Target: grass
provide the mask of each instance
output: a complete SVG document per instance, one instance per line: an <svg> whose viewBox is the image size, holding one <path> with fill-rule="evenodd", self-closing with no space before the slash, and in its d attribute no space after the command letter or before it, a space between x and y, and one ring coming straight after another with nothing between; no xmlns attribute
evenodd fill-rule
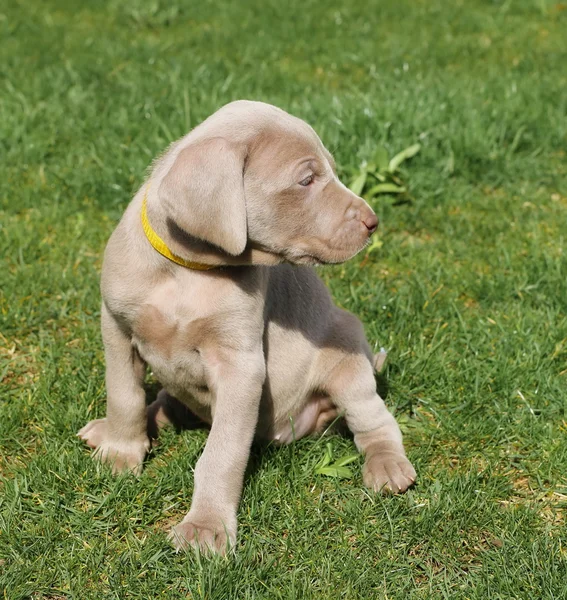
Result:
<svg viewBox="0 0 567 600"><path fill-rule="evenodd" d="M565 5L541 0L401 1L196 3L101 0L89 3L14 1L1 7L0 116L0 589L8 599L193 598L480 598L567 598L567 318L566 314L567 240L567 65ZM105 413L104 367L99 328L98 276L105 242L155 154L223 104L235 98L263 99L310 121L348 174L383 145L390 155L417 142L422 150L401 168L413 202L397 205L385 195L373 200L381 219L381 247L344 265L321 270L338 303L362 317L370 340L391 350L382 385L403 429L409 454L419 473L419 484L404 497L376 497L363 489L358 460L351 479L337 480L313 473L329 441L336 457L353 453L352 441L337 436L304 440L286 449L254 450L241 504L239 542L235 556L227 560L175 554L166 539L167 529L189 509L193 468L207 438L204 431L165 435L141 478L115 477L94 463L74 433L88 420Z"/></svg>

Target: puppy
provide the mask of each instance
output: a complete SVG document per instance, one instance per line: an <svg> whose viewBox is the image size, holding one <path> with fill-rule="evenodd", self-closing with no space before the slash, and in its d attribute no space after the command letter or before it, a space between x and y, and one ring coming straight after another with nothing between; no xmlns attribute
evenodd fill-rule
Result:
<svg viewBox="0 0 567 600"><path fill-rule="evenodd" d="M189 513L170 533L176 547L198 546L205 551L223 552L236 541L238 506L253 437L287 443L321 429L340 412L354 435L355 445L365 455L364 484L375 491L405 492L417 476L405 453L399 428L376 391L373 365L375 360L366 341L361 323L351 314L334 306L327 289L310 265L345 262L365 247L378 222L370 206L339 182L333 159L310 125L273 106L259 102L239 101L226 105L166 151L132 201L107 245L102 272L102 332L106 358L107 418L90 421L78 434L115 472L130 470L139 473L150 446L143 380L147 364L164 387L150 411L159 425L165 424L172 409L183 405L211 426L206 446L195 468L193 498Z"/></svg>

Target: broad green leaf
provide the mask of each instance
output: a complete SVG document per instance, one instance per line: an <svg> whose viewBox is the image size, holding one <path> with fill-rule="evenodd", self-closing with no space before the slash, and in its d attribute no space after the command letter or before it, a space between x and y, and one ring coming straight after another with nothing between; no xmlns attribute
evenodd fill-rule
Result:
<svg viewBox="0 0 567 600"><path fill-rule="evenodd" d="M389 163L388 169L391 173L395 172L404 161L414 156L419 152L421 148L421 144L415 144L403 150L392 158Z"/></svg>
<svg viewBox="0 0 567 600"><path fill-rule="evenodd" d="M376 164L379 171L387 171L389 163L388 153L386 149L382 146L378 146L374 154L373 159Z"/></svg>
<svg viewBox="0 0 567 600"><path fill-rule="evenodd" d="M359 174L351 183L349 187L350 190L357 195L360 195L363 189L366 182L367 176L367 171L363 169Z"/></svg>
<svg viewBox="0 0 567 600"><path fill-rule="evenodd" d="M315 472L316 472L320 469L325 467L330 464L331 460L331 456L330 458L326 453L321 460L315 465Z"/></svg>
<svg viewBox="0 0 567 600"><path fill-rule="evenodd" d="M317 474L324 475L329 477L338 478L352 478L352 471L347 467L330 465L332 466L325 467L316 471Z"/></svg>
<svg viewBox="0 0 567 600"><path fill-rule="evenodd" d="M315 470L317 473L317 470L325 467L330 464L333 459L333 448L331 443L327 443L326 446L325 453L322 458L315 466Z"/></svg>
<svg viewBox="0 0 567 600"><path fill-rule="evenodd" d="M357 455L348 455L338 459L335 461L334 466L342 467L355 461L359 458L360 455L356 454Z"/></svg>
<svg viewBox="0 0 567 600"><path fill-rule="evenodd" d="M371 197L381 194L390 193L402 193L406 191L406 187L396 185L396 184L386 182L378 184L370 189L364 196Z"/></svg>

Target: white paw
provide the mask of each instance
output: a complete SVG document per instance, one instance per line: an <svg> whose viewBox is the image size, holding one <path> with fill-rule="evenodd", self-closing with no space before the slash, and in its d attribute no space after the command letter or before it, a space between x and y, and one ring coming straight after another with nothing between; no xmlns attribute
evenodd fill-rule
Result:
<svg viewBox="0 0 567 600"><path fill-rule="evenodd" d="M107 423L106 419L97 419L90 422L76 434L94 450L93 457L100 461L111 465L113 474L131 470L136 476L141 473L144 459L151 446L150 441L146 435L137 439L131 439L115 440L109 436Z"/></svg>
<svg viewBox="0 0 567 600"><path fill-rule="evenodd" d="M416 471L405 455L393 452L386 452L382 453L373 453L367 457L363 469L363 475L364 483L368 488L385 493L401 493L407 490L416 480Z"/></svg>
<svg viewBox="0 0 567 600"><path fill-rule="evenodd" d="M173 527L169 535L170 540L178 551L185 550L190 546L199 549L200 552L207 554L217 554L224 555L236 543L236 526L232 527L225 525L221 519L212 516L201 519L198 517L189 519L189 515L180 523Z"/></svg>

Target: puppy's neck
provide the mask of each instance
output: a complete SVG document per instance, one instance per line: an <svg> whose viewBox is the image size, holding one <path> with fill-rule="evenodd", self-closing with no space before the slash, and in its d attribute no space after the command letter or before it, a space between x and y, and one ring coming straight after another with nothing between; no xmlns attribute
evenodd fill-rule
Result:
<svg viewBox="0 0 567 600"><path fill-rule="evenodd" d="M161 210L157 198L153 198L146 192L143 199L140 218L141 217L144 233L156 251L173 262L187 268L204 271L222 267L260 265L268 266L280 264L285 261L282 257L249 244L242 254L237 256L232 256L211 244L192 236L182 229Z"/></svg>

